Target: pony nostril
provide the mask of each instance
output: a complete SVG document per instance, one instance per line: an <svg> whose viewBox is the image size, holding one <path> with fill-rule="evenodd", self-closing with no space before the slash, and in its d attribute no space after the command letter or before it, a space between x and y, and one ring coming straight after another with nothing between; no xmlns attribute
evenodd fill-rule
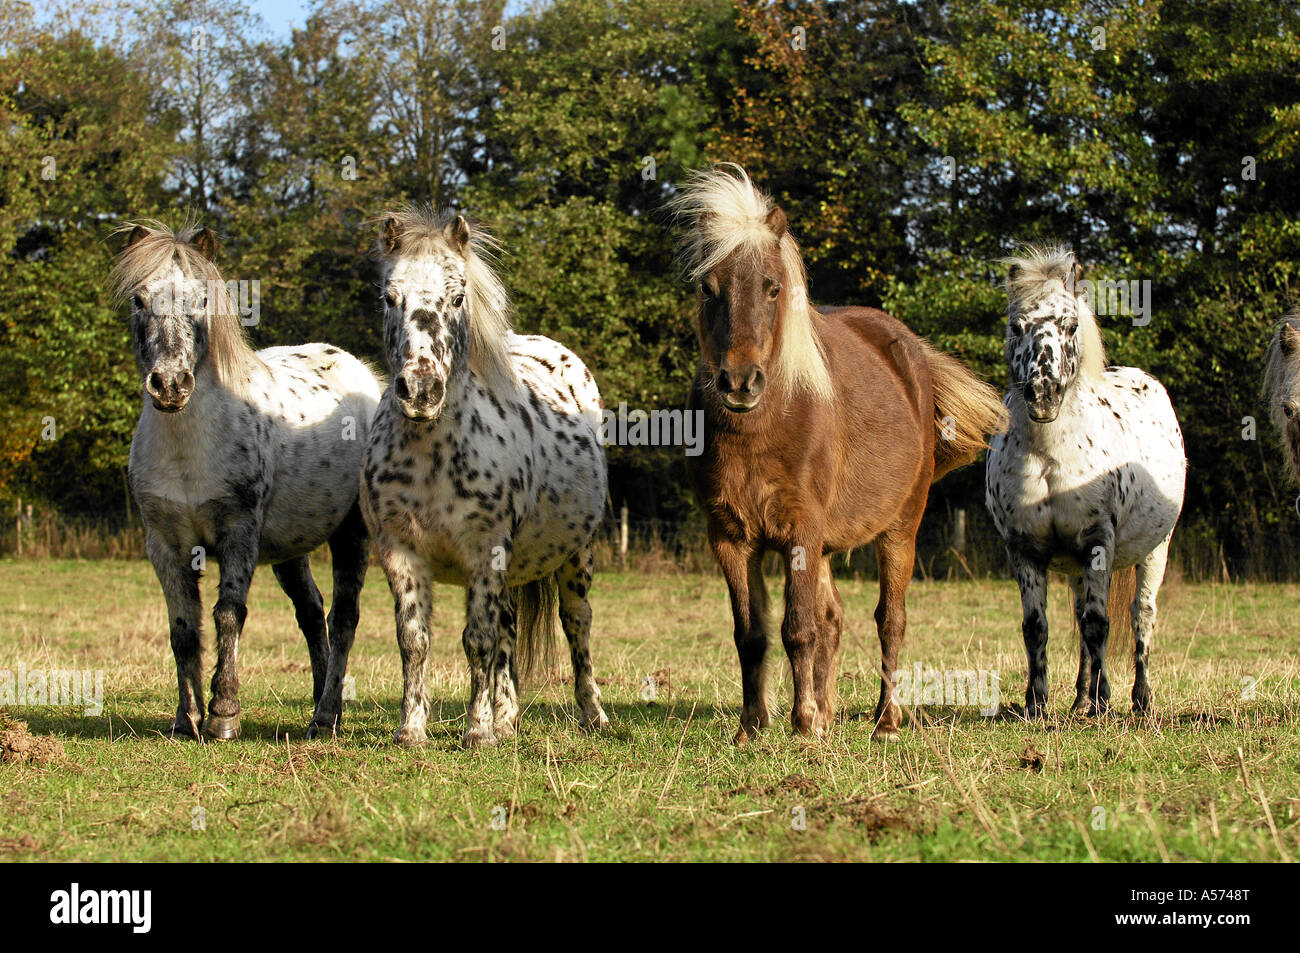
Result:
<svg viewBox="0 0 1300 953"><path fill-rule="evenodd" d="M1291 419L1293 418L1296 412L1296 403L1289 401L1283 404L1283 412L1286 418Z"/></svg>
<svg viewBox="0 0 1300 953"><path fill-rule="evenodd" d="M404 375L397 377L394 384L394 392L398 399L405 401L409 400L411 396L408 384Z"/></svg>
<svg viewBox="0 0 1300 953"><path fill-rule="evenodd" d="M151 395L157 396L163 392L165 385L162 377L160 373L153 371L149 376L147 380L147 389Z"/></svg>
<svg viewBox="0 0 1300 953"><path fill-rule="evenodd" d="M716 380L716 385L720 393L729 393L733 388L731 377L725 369L721 369L718 374Z"/></svg>
<svg viewBox="0 0 1300 953"><path fill-rule="evenodd" d="M430 402L436 404L442 400L445 390L445 386L443 381L435 378L429 382L427 387L426 396Z"/></svg>
<svg viewBox="0 0 1300 953"><path fill-rule="evenodd" d="M751 370L742 389L746 393L755 396L761 394L765 386L765 377L761 369L755 365Z"/></svg>
<svg viewBox="0 0 1300 953"><path fill-rule="evenodd" d="M179 392L183 395L188 395L193 391L195 380L192 372L186 371L181 377L178 386Z"/></svg>

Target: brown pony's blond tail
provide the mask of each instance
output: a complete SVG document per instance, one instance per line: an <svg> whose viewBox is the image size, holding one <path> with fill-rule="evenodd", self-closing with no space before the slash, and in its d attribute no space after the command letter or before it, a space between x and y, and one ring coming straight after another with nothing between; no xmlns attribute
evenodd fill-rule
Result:
<svg viewBox="0 0 1300 953"><path fill-rule="evenodd" d="M936 434L934 482L952 470L971 463L988 444L987 437L1007 430L1008 414L995 389L978 377L961 362L923 341L921 345L927 361L932 380Z"/></svg>

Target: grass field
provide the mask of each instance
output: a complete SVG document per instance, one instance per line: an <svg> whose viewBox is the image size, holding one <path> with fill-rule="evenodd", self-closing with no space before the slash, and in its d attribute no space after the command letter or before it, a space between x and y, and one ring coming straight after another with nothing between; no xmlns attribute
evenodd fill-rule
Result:
<svg viewBox="0 0 1300 953"><path fill-rule="evenodd" d="M1112 643L1112 683L1119 713L1096 724L1068 717L1077 652L1059 579L1051 596L1052 720L1043 724L984 719L974 707L930 707L892 743L871 742L869 717L878 689L873 582L842 582L847 621L839 684L842 717L827 741L809 744L788 729L789 673L778 644L770 655L775 724L759 741L739 750L730 743L738 719L739 683L723 583L716 575L600 575L593 590L595 664L614 729L598 737L578 730L565 665L529 689L520 738L472 753L460 750L467 677L459 637L462 615L460 592L442 587L434 618L432 743L415 751L393 746L402 689L389 594L378 569L369 576L352 668L356 694L337 740L305 743L302 732L310 715L310 671L291 608L267 570L258 573L240 653L244 736L228 744L170 742L159 735L175 708L175 680L160 592L147 563L115 561L0 561L0 669L103 669L105 710L96 718L62 708L10 706L6 715L62 742L61 759L0 763L0 858L12 860L1165 860L1270 861L1300 856L1300 759L1297 585L1169 585L1152 658L1157 714L1143 723L1128 717L1131 667L1126 638ZM915 583L904 664L936 669L998 670L1003 705L1023 700L1025 668L1015 586L1009 582ZM647 675L656 681L655 701L642 700ZM205 607L214 599L211 576L204 581Z"/></svg>

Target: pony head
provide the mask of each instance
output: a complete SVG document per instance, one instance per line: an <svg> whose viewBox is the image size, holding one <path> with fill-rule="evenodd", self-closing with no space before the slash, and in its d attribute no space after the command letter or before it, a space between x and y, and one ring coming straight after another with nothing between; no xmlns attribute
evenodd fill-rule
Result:
<svg viewBox="0 0 1300 953"><path fill-rule="evenodd" d="M1264 395L1269 407L1270 415L1282 436L1282 443L1295 478L1300 481L1300 306L1289 311L1279 323L1268 346L1264 382Z"/></svg>
<svg viewBox="0 0 1300 953"><path fill-rule="evenodd" d="M1060 246L1027 247L1011 259L1007 282L1009 305L1005 350L1010 377L1010 394L1022 401L1032 422L1048 424L1057 418L1065 393L1079 379L1098 381L1105 368L1105 351L1099 328L1085 296L1074 291L1079 269L1071 250Z"/></svg>
<svg viewBox="0 0 1300 953"><path fill-rule="evenodd" d="M484 259L496 246L487 234L471 227L461 215L437 214L428 207L412 206L383 215L377 251L380 262L385 351L393 382L393 394L403 414L413 420L436 420L444 405L454 373L471 371L489 386L515 380L507 357L510 331L507 293Z"/></svg>
<svg viewBox="0 0 1300 953"><path fill-rule="evenodd" d="M252 357L236 312L213 260L217 239L209 228L188 223L177 232L156 221L126 224L116 230L130 233L110 276L118 299L130 299L132 343L144 390L156 410L172 414L184 409L195 390L197 371L208 357L217 379L242 393L246 382L244 363Z"/></svg>
<svg viewBox="0 0 1300 953"><path fill-rule="evenodd" d="M819 341L813 326L802 259L796 242L788 232L785 212L754 186L741 166L728 163L691 176L669 207L676 217L686 220L689 227L682 249L686 273L699 286L698 333L708 384L726 410L741 414L757 408L770 380L778 381L786 391L802 390L829 401L833 392Z"/></svg>

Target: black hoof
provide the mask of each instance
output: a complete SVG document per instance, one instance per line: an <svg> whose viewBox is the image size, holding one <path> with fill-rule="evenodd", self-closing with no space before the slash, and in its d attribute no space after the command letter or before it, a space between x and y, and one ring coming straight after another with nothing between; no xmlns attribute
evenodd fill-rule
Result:
<svg viewBox="0 0 1300 953"><path fill-rule="evenodd" d="M223 741L233 740L239 736L240 730L240 718L238 714L231 716L210 715L204 721L202 729L204 735L212 740Z"/></svg>
<svg viewBox="0 0 1300 953"><path fill-rule="evenodd" d="M336 733L339 720L335 719L329 721L319 720L313 720L307 729L306 736L307 740L319 739L333 739Z"/></svg>

